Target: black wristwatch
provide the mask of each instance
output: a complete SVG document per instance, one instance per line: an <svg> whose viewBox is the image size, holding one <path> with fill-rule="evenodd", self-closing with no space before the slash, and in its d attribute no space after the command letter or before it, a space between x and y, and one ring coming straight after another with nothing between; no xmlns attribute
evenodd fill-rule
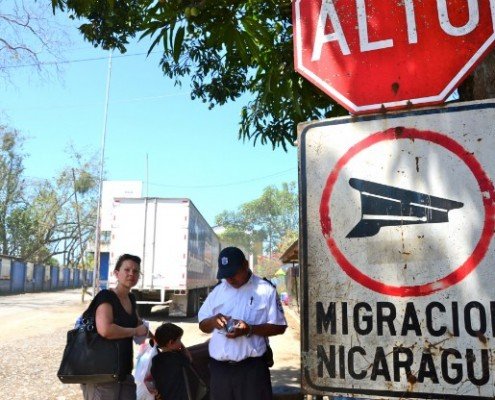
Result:
<svg viewBox="0 0 495 400"><path fill-rule="evenodd" d="M249 329L248 334L247 332L246 337L250 337L252 333L252 326L249 324L247 324Z"/></svg>

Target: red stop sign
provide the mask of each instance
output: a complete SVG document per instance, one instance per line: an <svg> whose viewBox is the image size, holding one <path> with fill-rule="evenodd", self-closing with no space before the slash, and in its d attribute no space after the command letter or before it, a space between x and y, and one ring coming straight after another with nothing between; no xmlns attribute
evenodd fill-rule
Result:
<svg viewBox="0 0 495 400"><path fill-rule="evenodd" d="M495 39L495 0L403 0L399 1L381 0L294 0L293 8L295 67L298 72L354 114L360 114L379 110L404 108L413 105L430 105L442 103L493 47Z"/></svg>

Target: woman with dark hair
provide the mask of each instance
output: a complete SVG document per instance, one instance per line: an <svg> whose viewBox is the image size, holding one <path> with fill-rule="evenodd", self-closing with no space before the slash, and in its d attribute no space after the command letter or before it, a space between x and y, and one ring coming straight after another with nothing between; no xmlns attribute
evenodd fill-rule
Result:
<svg viewBox="0 0 495 400"><path fill-rule="evenodd" d="M119 360L121 368L121 373L118 381L109 383L95 384L81 384L84 400L136 400L136 386L132 375L133 363L133 345L132 340L134 336L146 336L149 331L137 314L135 297L131 292L131 288L135 286L139 280L141 259L136 255L124 254L119 257L113 272L117 280L116 288L101 290L93 300L90 306L83 315L83 319L94 315L97 333L108 340L119 340Z"/></svg>

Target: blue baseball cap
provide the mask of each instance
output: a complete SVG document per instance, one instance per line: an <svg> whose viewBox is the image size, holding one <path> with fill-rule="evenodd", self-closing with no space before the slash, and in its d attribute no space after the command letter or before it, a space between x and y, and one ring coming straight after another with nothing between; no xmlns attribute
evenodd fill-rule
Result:
<svg viewBox="0 0 495 400"><path fill-rule="evenodd" d="M217 279L229 278L235 274L239 268L243 266L244 262L247 261L245 255L239 248L235 247L225 247L220 253L218 259L218 266Z"/></svg>

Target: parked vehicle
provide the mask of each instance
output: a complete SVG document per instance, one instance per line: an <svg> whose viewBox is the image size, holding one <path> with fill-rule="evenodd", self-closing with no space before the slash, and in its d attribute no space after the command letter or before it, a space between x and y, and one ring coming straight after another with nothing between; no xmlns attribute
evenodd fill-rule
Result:
<svg viewBox="0 0 495 400"><path fill-rule="evenodd" d="M169 305L169 315L184 316L192 316L198 313L200 305L216 282L217 260L220 248L220 242L213 230L189 199L155 198L115 198L113 209L113 218L110 243L110 262L113 266L120 254L129 253L140 256L142 260L140 282L132 291L136 296L140 315L147 315L154 305ZM109 277L110 286L113 278L110 272Z"/></svg>

